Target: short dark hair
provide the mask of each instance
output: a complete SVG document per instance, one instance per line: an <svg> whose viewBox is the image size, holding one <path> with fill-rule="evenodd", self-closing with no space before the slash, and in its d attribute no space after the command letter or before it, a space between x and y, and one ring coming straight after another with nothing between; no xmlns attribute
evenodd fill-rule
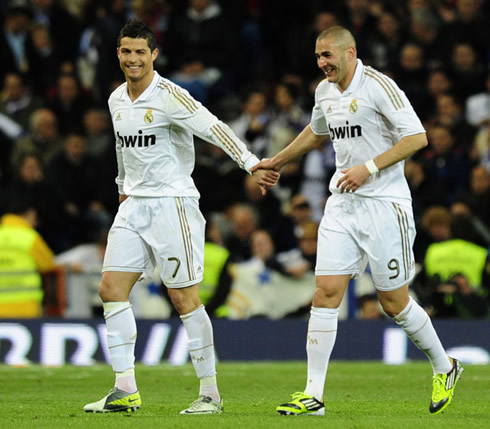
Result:
<svg viewBox="0 0 490 429"><path fill-rule="evenodd" d="M136 38L141 38L146 40L152 53L157 47L156 40L153 31L144 22L139 20L134 19L127 22L125 26L121 30L119 36L117 40L117 47L120 47L120 42L123 37Z"/></svg>

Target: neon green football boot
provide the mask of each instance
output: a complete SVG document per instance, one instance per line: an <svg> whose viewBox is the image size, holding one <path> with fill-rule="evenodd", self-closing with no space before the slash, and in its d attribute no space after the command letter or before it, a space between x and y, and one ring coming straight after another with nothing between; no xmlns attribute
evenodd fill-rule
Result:
<svg viewBox="0 0 490 429"><path fill-rule="evenodd" d="M302 392L297 392L291 395L293 401L279 405L276 409L279 414L284 415L324 415L325 413L324 403L318 400L312 396L306 394Z"/></svg>
<svg viewBox="0 0 490 429"><path fill-rule="evenodd" d="M464 369L459 361L453 358L453 367L451 371L445 374L437 374L433 376L433 392L429 410L431 414L438 414L444 411L450 404L454 395L454 390L459 379L460 379Z"/></svg>
<svg viewBox="0 0 490 429"><path fill-rule="evenodd" d="M88 404L84 406L84 411L89 412L97 413L118 412L122 411L133 412L140 408L142 403L140 395L138 391L134 393L129 393L115 387L110 390L108 395L96 402Z"/></svg>

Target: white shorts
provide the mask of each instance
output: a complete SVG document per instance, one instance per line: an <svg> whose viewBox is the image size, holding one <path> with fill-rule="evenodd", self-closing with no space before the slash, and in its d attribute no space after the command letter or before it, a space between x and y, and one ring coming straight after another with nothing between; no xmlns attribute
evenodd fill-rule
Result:
<svg viewBox="0 0 490 429"><path fill-rule="evenodd" d="M317 263L315 272L317 276L350 274L355 277L363 273L368 262L376 289L383 291L394 290L409 283L415 275L415 268L414 257L412 248L416 233L411 206L404 205L382 200L357 196L351 193L330 195L319 229L318 238Z"/></svg>
<svg viewBox="0 0 490 429"><path fill-rule="evenodd" d="M201 282L203 277L205 220L199 209L197 198L189 197L167 197L155 198L129 197L120 206L108 236L108 242L102 271L142 272L149 276L153 275L155 264L159 269L162 281L167 287L178 288L190 286Z"/></svg>

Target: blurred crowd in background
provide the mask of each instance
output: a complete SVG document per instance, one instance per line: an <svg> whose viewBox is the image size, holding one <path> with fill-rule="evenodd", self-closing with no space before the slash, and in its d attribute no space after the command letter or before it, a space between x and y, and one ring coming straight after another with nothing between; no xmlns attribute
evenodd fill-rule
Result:
<svg viewBox="0 0 490 429"><path fill-rule="evenodd" d="M324 75L317 68L314 52L316 35L333 25L344 25L353 32L361 60L392 77L406 94L427 130L429 146L406 162L406 176L412 192L414 213L418 228L414 255L420 271L412 291L433 317L488 317L490 281L488 258L490 231L490 0L345 0L341 1L305 0L10 0L0 2L0 215L19 211L19 205L36 211L35 228L58 257L57 263L76 273L99 270L107 231L117 210L115 141L107 105L108 94L124 81L115 50L120 28L131 18L143 19L155 31L159 52L154 68L162 75L185 88L235 131L259 158L272 156L290 142L309 122L315 88ZM316 233L328 192L328 182L335 169L335 155L330 141L283 169L279 185L263 197L252 179L219 149L196 138L196 166L193 176L201 195L200 208L208 221L206 273L201 293L211 315L234 318L302 316L308 311L314 287ZM357 316L369 318L383 317L375 304L372 284L365 280L356 285ZM155 279L147 283L147 294L164 298L165 289ZM72 297L84 286L69 287L68 313L80 316ZM86 283L94 283L93 274L85 276Z"/></svg>

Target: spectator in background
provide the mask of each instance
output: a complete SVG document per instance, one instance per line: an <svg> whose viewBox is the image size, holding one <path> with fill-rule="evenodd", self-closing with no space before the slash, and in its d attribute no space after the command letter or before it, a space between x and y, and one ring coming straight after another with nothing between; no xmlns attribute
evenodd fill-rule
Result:
<svg viewBox="0 0 490 429"><path fill-rule="evenodd" d="M458 42L453 46L452 51L450 71L451 79L453 83L453 92L460 102L462 102L472 95L479 93L485 90L485 85L486 71L482 65L472 45L466 42Z"/></svg>
<svg viewBox="0 0 490 429"><path fill-rule="evenodd" d="M11 72L5 75L1 96L0 105L0 112L8 116L14 121L22 127L24 131L28 131L30 118L33 112L37 109L41 107L43 100L33 95L24 75L16 72Z"/></svg>
<svg viewBox="0 0 490 429"><path fill-rule="evenodd" d="M183 57L177 70L169 75L170 80L189 91L192 96L202 103L208 103L208 99L213 97L213 92L219 87L222 76L220 69L213 67L207 67L199 55L195 54L190 54Z"/></svg>
<svg viewBox="0 0 490 429"><path fill-rule="evenodd" d="M51 184L59 189L65 209L69 216L69 248L81 243L96 241L96 232L109 227L113 220L100 200L99 193L101 186L98 182L98 170L101 168L95 158L87 153L86 142L83 136L76 134L69 134L64 140L63 150L53 157L48 165L47 174Z"/></svg>
<svg viewBox="0 0 490 429"><path fill-rule="evenodd" d="M319 224L315 221L307 220L299 224L298 247L299 252L298 256L294 262L290 260L286 265L286 272L294 278L300 278L307 272L311 272L313 275L316 264L317 251L318 231ZM279 260L282 260L285 264L285 260L280 257L283 255L278 255Z"/></svg>
<svg viewBox="0 0 490 429"><path fill-rule="evenodd" d="M395 77L400 87L411 101L415 111L418 113L423 111L424 107L425 82L427 77L427 69L425 65L424 54L423 50L417 45L413 43L408 43L403 46L399 54L399 61L395 70Z"/></svg>
<svg viewBox="0 0 490 429"><path fill-rule="evenodd" d="M86 142L86 147L87 153L97 158L103 158L106 153L110 150L112 156L113 147L115 138L112 130L109 112L105 109L91 107L83 114L83 129Z"/></svg>
<svg viewBox="0 0 490 429"><path fill-rule="evenodd" d="M254 89L249 92L243 105L241 114L229 123L230 126L241 140L245 142L250 149L260 158L264 157L267 151L268 139L268 133L267 132L271 117L267 107L267 97L264 91L258 89Z"/></svg>
<svg viewBox="0 0 490 429"><path fill-rule="evenodd" d="M197 138L195 138L196 146L196 164L192 176L197 187L201 195L200 206L205 217L207 213L219 211L223 212L233 203L243 199L243 176L242 172L236 163L220 148L214 145L204 144ZM219 186L220 192L215 191Z"/></svg>
<svg viewBox="0 0 490 429"><path fill-rule="evenodd" d="M55 154L62 150L63 144L62 138L58 135L58 122L56 116L53 111L45 107L41 107L33 112L30 118L29 131L27 135L18 139L12 155L13 162L15 165L23 152L37 152L41 158L44 164L48 163Z"/></svg>
<svg viewBox="0 0 490 429"><path fill-rule="evenodd" d="M486 226L490 231L490 173L484 166L478 165L471 170L470 183L469 189L458 195L456 200L463 203L468 206L473 216L478 217Z"/></svg>
<svg viewBox="0 0 490 429"><path fill-rule="evenodd" d="M223 317L227 317L227 310L224 305L231 289L232 281L232 270L230 258L230 253L223 245L221 234L216 218L211 218L206 225L204 253L204 276L199 288L199 296L202 303L206 306L206 310L210 316Z"/></svg>
<svg viewBox="0 0 490 429"><path fill-rule="evenodd" d="M6 9L2 27L0 33L0 64L2 64L0 72L0 81L2 81L8 72L12 72L23 73L30 76L34 73L32 55L33 48L31 39L28 30L32 14L28 0L8 0L8 5Z"/></svg>
<svg viewBox="0 0 490 429"><path fill-rule="evenodd" d="M466 103L465 114L467 123L475 127L478 127L483 130L490 125L490 71L487 72L485 86L485 90L471 96L466 99Z"/></svg>
<svg viewBox="0 0 490 429"><path fill-rule="evenodd" d="M428 68L440 67L444 62L442 53L440 51L440 38L439 34L440 22L437 12L430 8L427 2L409 1L410 9L408 32L408 42L417 45L424 51L426 66Z"/></svg>
<svg viewBox="0 0 490 429"><path fill-rule="evenodd" d="M335 171L335 153L332 141L328 136L323 143L313 149L304 156L301 173L301 179L299 192L307 198L312 210L312 218L319 223L323 215L326 202L329 195L328 184Z"/></svg>
<svg viewBox="0 0 490 429"><path fill-rule="evenodd" d="M66 269L67 307L63 317L72 318L88 318L98 315L102 315L102 302L98 294L98 285L106 248L108 231L104 229L98 232L95 242L84 242L66 250L56 255L56 263Z"/></svg>
<svg viewBox="0 0 490 429"><path fill-rule="evenodd" d="M273 192L268 192L264 195L263 195L259 186L257 185L253 176L246 175L243 182L244 194L244 198L242 202L253 207L256 212L260 214L260 227L267 230L274 239L282 233L279 228L282 223L283 215L281 211L281 205L279 199L275 196Z"/></svg>
<svg viewBox="0 0 490 429"><path fill-rule="evenodd" d="M413 159L410 159L405 162L405 175L411 192L412 198L413 209L415 221L418 224L421 220L424 213L430 206L436 205L443 206L447 200L446 196L447 192L443 180L429 175L424 167L423 163Z"/></svg>
<svg viewBox="0 0 490 429"><path fill-rule="evenodd" d="M382 9L378 1L360 0L345 0L340 8L339 20L344 25L351 30L358 44L358 49L359 57L369 56L367 42L370 38L371 31L376 28L377 21ZM314 49L314 43L309 49Z"/></svg>
<svg viewBox="0 0 490 429"><path fill-rule="evenodd" d="M0 212L5 213L8 209L10 203L14 201L22 202L27 206L36 210L38 222L37 228L48 244L56 253L66 249L68 245L65 228L66 224L67 214L64 209L63 204L59 190L46 180L43 165L41 159L36 153L30 152L26 152L20 156L14 169L14 177L12 182L2 194L2 203Z"/></svg>
<svg viewBox="0 0 490 429"><path fill-rule="evenodd" d="M375 293L372 294L365 294L358 297L357 299L358 317L361 319L376 320L384 318L383 314L380 309L379 302Z"/></svg>
<svg viewBox="0 0 490 429"><path fill-rule="evenodd" d="M470 220L464 216L456 216L452 219L450 239L431 244L428 248L424 261L424 269L419 280L421 284L418 294L425 305L432 308L433 317L484 318L488 313L488 306L487 299L490 288L490 263L487 249L474 243L476 234Z"/></svg>
<svg viewBox="0 0 490 429"><path fill-rule="evenodd" d="M443 206L431 206L424 211L418 230L414 245L415 262L419 263L423 263L428 246L433 243L449 239L450 235L450 228L452 217L450 210Z"/></svg>
<svg viewBox="0 0 490 429"><path fill-rule="evenodd" d="M270 157L282 149L303 129L307 122L307 116L300 104L299 100L301 92L301 88L296 84L281 82L275 87L273 113L268 132L269 136L269 143L267 149L266 156ZM283 168L279 182L279 186L287 199L291 195L298 192L301 175L301 160L296 160Z"/></svg>
<svg viewBox="0 0 490 429"><path fill-rule="evenodd" d="M474 142L472 153L473 157L477 163L485 167L485 169L490 173L490 120L487 126L479 131L476 136Z"/></svg>
<svg viewBox="0 0 490 429"><path fill-rule="evenodd" d="M57 118L58 126L60 134L64 136L72 132L81 133L83 130L83 117L87 110L91 107L92 101L86 94L82 93L79 82L74 74L61 74L57 80L56 91L48 103L48 107L53 111Z"/></svg>
<svg viewBox="0 0 490 429"><path fill-rule="evenodd" d="M42 306L43 295L41 274L55 267L54 255L52 251L35 228L37 224L37 214L36 210L23 202L14 200L8 212L0 219L0 318L34 318L41 317L43 313Z"/></svg>
<svg viewBox="0 0 490 429"><path fill-rule="evenodd" d="M314 15L313 20L310 24L305 34L300 42L297 50L290 60L293 64L292 69L305 79L306 83L319 77L322 78L321 74L316 66L311 60L311 49L314 47L317 36L323 31L331 27L340 24L336 14L330 10L320 10Z"/></svg>
<svg viewBox="0 0 490 429"><path fill-rule="evenodd" d="M428 72L428 77L427 77L423 104L421 108L421 115L423 122L433 118L434 112L437 108L437 100L439 96L450 92L452 86L452 82L449 77L447 72L442 68L436 68Z"/></svg>
<svg viewBox="0 0 490 429"><path fill-rule="evenodd" d="M459 100L451 92L438 95L437 99L435 115L433 118L433 123L440 124L448 127L455 140L454 143L457 147L465 151L466 154L469 154L477 131L477 128L470 125L465 121L463 106Z"/></svg>
<svg viewBox="0 0 490 429"><path fill-rule="evenodd" d="M12 174L12 165L11 160L13 149L16 139L21 137L25 130L18 124L6 115L0 112L0 193L2 188L3 187L11 182Z"/></svg>
<svg viewBox="0 0 490 429"><path fill-rule="evenodd" d="M472 226L473 231L476 233L473 238L473 241L477 244L484 247L490 247L490 229L483 223L479 217L474 215L469 207L464 203L459 201L455 201L450 207L450 212L453 217L458 216L468 218Z"/></svg>
<svg viewBox="0 0 490 429"><path fill-rule="evenodd" d="M33 92L38 96L46 97L56 84L56 78L61 61L57 47L58 46L53 40L48 27L42 24L34 24L31 29L31 35L33 46L33 52L32 56L36 68L36 72L31 77Z"/></svg>
<svg viewBox="0 0 490 429"><path fill-rule="evenodd" d="M475 47L478 57L483 61L487 61L488 49L488 24L485 16L481 12L482 2L478 0L456 0L455 5L455 15L453 20L445 25L440 30L439 49L444 53L446 61L450 61L452 48L457 43L463 40Z"/></svg>
<svg viewBox="0 0 490 429"><path fill-rule="evenodd" d="M76 17L72 15L68 9L59 2L55 0L31 0L33 16L33 22L44 25L49 31L50 36L55 40L59 55L61 61L74 61L78 54L79 41L81 34L81 30L79 22Z"/></svg>
<svg viewBox="0 0 490 429"><path fill-rule="evenodd" d="M464 151L459 147L455 147L454 139L449 128L443 125L433 125L428 132L429 147L422 153L424 165L429 176L445 183L447 193L445 203L449 204L453 202L457 194L467 188L470 169L470 165L468 157Z"/></svg>
<svg viewBox="0 0 490 429"><path fill-rule="evenodd" d="M230 236L225 238L224 241L225 246L230 252L231 261L236 262L241 262L252 258L251 237L254 231L258 229L260 224L259 215L255 209L251 206L246 204L235 204L228 210L230 219L232 226L232 232Z"/></svg>
<svg viewBox="0 0 490 429"><path fill-rule="evenodd" d="M177 69L175 61L183 56L190 56L196 58L200 58L205 67L216 67L225 75L224 82L228 78L232 66L236 44L235 33L227 16L222 13L221 5L213 0L188 0L188 7L184 14L176 14L170 21L168 40L169 57L171 61L170 68Z"/></svg>
<svg viewBox="0 0 490 429"><path fill-rule="evenodd" d="M367 44L369 51L370 62L374 68L384 71L393 72L397 69L396 59L406 39L402 24L397 16L392 12L388 11L384 11L378 18L375 34L369 38Z"/></svg>

